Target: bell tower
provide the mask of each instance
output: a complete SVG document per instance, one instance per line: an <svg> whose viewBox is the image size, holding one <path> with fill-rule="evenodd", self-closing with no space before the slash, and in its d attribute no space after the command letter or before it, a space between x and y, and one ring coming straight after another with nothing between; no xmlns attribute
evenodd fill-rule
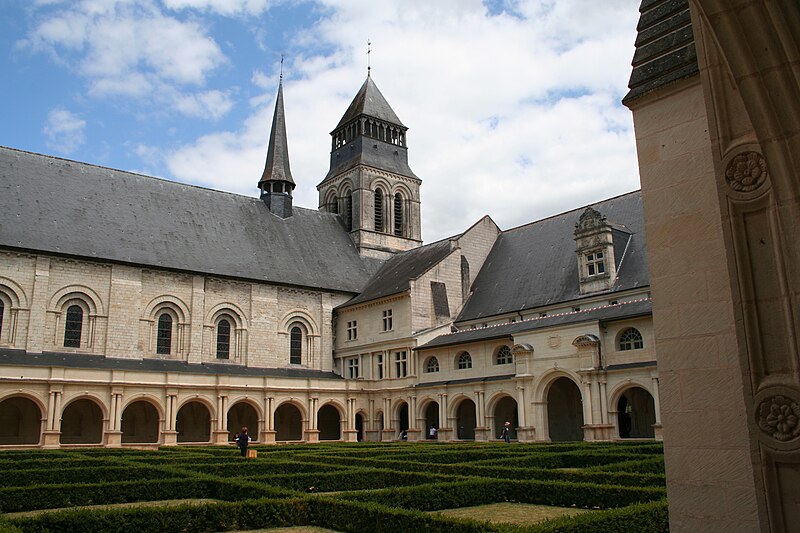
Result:
<svg viewBox="0 0 800 533"><path fill-rule="evenodd" d="M317 187L319 194L319 209L339 214L352 239L363 256L386 258L397 252L417 247L421 244L420 203L420 180L408 166L406 129L369 75L331 135L332 143L329 172Z"/></svg>

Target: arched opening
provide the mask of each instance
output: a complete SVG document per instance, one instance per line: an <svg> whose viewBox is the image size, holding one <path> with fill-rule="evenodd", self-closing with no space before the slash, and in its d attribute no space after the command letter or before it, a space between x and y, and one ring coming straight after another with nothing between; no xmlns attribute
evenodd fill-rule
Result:
<svg viewBox="0 0 800 533"><path fill-rule="evenodd" d="M302 329L296 325L290 329L290 364L296 364L298 365L302 363L302 339L303 341Z"/></svg>
<svg viewBox="0 0 800 533"><path fill-rule="evenodd" d="M209 410L202 402L196 401L190 401L182 406L177 413L176 420L177 442L209 442L211 438L211 418Z"/></svg>
<svg viewBox="0 0 800 533"><path fill-rule="evenodd" d="M398 433L398 437L402 439L406 436L409 428L409 413L408 404L405 402L401 402L397 409Z"/></svg>
<svg viewBox="0 0 800 533"><path fill-rule="evenodd" d="M494 435L501 439L501 433L504 426L505 422L510 422L510 439L517 439L516 430L519 424L518 417L518 410L517 403L511 396L505 396L497 402L494 411Z"/></svg>
<svg viewBox="0 0 800 533"><path fill-rule="evenodd" d="M435 356L429 358L425 364L424 369L425 367L425 373L436 373L440 371L440 368L438 360Z"/></svg>
<svg viewBox="0 0 800 533"><path fill-rule="evenodd" d="M355 427L357 434L357 441L360 442L364 440L364 417L361 413L357 413L355 419Z"/></svg>
<svg viewBox="0 0 800 533"><path fill-rule="evenodd" d="M403 200L401 195L398 192L394 197L394 229L394 236L403 236L404 221L403 204Z"/></svg>
<svg viewBox="0 0 800 533"><path fill-rule="evenodd" d="M463 370L472 368L472 362L471 355L467 352L461 352L457 358L456 366L459 370Z"/></svg>
<svg viewBox="0 0 800 533"><path fill-rule="evenodd" d="M547 406L549 437L551 441L578 441L583 440L583 418L581 394L576 384L568 378L562 377L555 380L551 386L547 398Z"/></svg>
<svg viewBox="0 0 800 533"><path fill-rule="evenodd" d="M352 231L353 227L353 196L351 192L347 191L344 197L344 220L347 231Z"/></svg>
<svg viewBox="0 0 800 533"><path fill-rule="evenodd" d="M129 405L123 412L121 421L122 439L122 443L154 443L158 442L159 436L159 416L155 407L147 401L139 400Z"/></svg>
<svg viewBox="0 0 800 533"><path fill-rule="evenodd" d="M231 322L227 317L223 317L218 321L217 326L216 349L216 359L229 359L230 355L231 337Z"/></svg>
<svg viewBox="0 0 800 533"><path fill-rule="evenodd" d="M438 432L440 426L439 415L439 406L438 402L432 401L426 405L424 412L426 437L428 438L432 438L431 433L431 428L435 428Z"/></svg>
<svg viewBox="0 0 800 533"><path fill-rule="evenodd" d="M245 402L239 402L230 407L227 416L227 429L229 434L230 440L233 440L236 434L238 434L242 427L247 427L250 436L253 441L258 440L259 431L258 422L258 416L253 406Z"/></svg>
<svg viewBox="0 0 800 533"><path fill-rule="evenodd" d="M171 316L166 312L159 315L157 326L157 340L156 353L162 355L168 355L171 353L172 335L172 329L173 321Z"/></svg>
<svg viewBox="0 0 800 533"><path fill-rule="evenodd" d="M457 438L463 440L475 440L475 429L477 425L476 414L476 407L474 402L469 399L464 399L459 404L457 410Z"/></svg>
<svg viewBox="0 0 800 533"><path fill-rule="evenodd" d="M60 443L65 444L101 444L103 435L103 417L101 409L95 401L83 398L75 401L66 406L62 413Z"/></svg>
<svg viewBox="0 0 800 533"><path fill-rule="evenodd" d="M64 347L80 348L84 313L80 305L70 305L67 310L65 319L64 342Z"/></svg>
<svg viewBox="0 0 800 533"><path fill-rule="evenodd" d="M383 231L384 210L383 209L383 191L379 186L374 192L374 229L379 232Z"/></svg>
<svg viewBox="0 0 800 533"><path fill-rule="evenodd" d="M319 440L341 440L341 419L338 410L332 405L328 404L321 407L317 414L317 428L319 431Z"/></svg>
<svg viewBox="0 0 800 533"><path fill-rule="evenodd" d="M274 421L277 441L297 441L302 440L302 417L300 411L295 405L287 403L280 406L276 409L274 416Z"/></svg>
<svg viewBox="0 0 800 533"><path fill-rule="evenodd" d="M648 391L640 387L632 387L624 392L620 397L617 403L617 413L619 434L619 438L654 438L655 434L653 426L656 422L654 400Z"/></svg>
<svg viewBox="0 0 800 533"><path fill-rule="evenodd" d="M42 413L36 403L25 397L13 397L0 402L0 444L7 445L21 445L38 444L40 440L42 421Z"/></svg>

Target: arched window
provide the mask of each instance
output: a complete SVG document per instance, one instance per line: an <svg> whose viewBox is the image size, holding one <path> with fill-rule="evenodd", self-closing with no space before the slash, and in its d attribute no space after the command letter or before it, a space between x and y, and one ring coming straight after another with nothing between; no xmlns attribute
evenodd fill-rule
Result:
<svg viewBox="0 0 800 533"><path fill-rule="evenodd" d="M4 307L5 307L4 303L1 298L0 301L0 336L2 333L2 328L4 316Z"/></svg>
<svg viewBox="0 0 800 533"><path fill-rule="evenodd" d="M462 352L459 356L457 365L459 370L464 369L468 369L472 368L472 362L470 354L467 352Z"/></svg>
<svg viewBox="0 0 800 533"><path fill-rule="evenodd" d="M332 200L330 204L330 211L335 214L339 214L339 199L337 196L333 196Z"/></svg>
<svg viewBox="0 0 800 533"><path fill-rule="evenodd" d="M157 340L156 353L159 354L168 355L171 353L172 333L172 327L173 321L171 316L167 313L163 313L158 317L157 334Z"/></svg>
<svg viewBox="0 0 800 533"><path fill-rule="evenodd" d="M64 340L64 347L80 348L81 344L81 340L84 310L78 305L72 305L68 307L66 314Z"/></svg>
<svg viewBox="0 0 800 533"><path fill-rule="evenodd" d="M302 364L302 329L298 326L293 326L290 331L290 364Z"/></svg>
<svg viewBox="0 0 800 533"><path fill-rule="evenodd" d="M643 349L643 339L641 334L636 328L628 328L621 333L619 337L619 350L623 351L639 349Z"/></svg>
<svg viewBox="0 0 800 533"><path fill-rule="evenodd" d="M399 236L403 236L403 212L402 208L403 200L401 195L398 192L394 197L394 235Z"/></svg>
<svg viewBox="0 0 800 533"><path fill-rule="evenodd" d="M344 204L344 212L345 224L348 231L351 231L353 228L353 213L352 198L352 194L349 190L344 197L345 206Z"/></svg>
<svg viewBox="0 0 800 533"><path fill-rule="evenodd" d="M217 324L217 336L216 359L229 359L231 342L231 323L228 318L222 318Z"/></svg>
<svg viewBox="0 0 800 533"><path fill-rule="evenodd" d="M513 358L511 350L508 346L504 345L497 350L496 357L496 364L500 365L505 364L510 364L513 362Z"/></svg>
<svg viewBox="0 0 800 533"><path fill-rule="evenodd" d="M439 372L440 369L437 357L431 357L427 362L425 368L425 373L434 373Z"/></svg>
<svg viewBox="0 0 800 533"><path fill-rule="evenodd" d="M375 231L383 231L383 191L379 186L374 193L374 227Z"/></svg>

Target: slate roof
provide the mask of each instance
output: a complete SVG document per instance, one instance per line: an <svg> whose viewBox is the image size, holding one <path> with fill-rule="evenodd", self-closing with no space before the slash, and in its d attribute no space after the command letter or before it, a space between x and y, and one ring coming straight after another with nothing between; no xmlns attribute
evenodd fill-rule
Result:
<svg viewBox="0 0 800 533"><path fill-rule="evenodd" d="M364 263L336 215L295 207L293 216L283 219L272 214L261 200L53 157L0 147L0 246L46 253L52 253L267 282L356 293L366 283L373 265Z"/></svg>
<svg viewBox="0 0 800 533"><path fill-rule="evenodd" d="M368 76L334 130L337 130L359 116L364 115L388 122L405 128L405 127L386 100L370 76Z"/></svg>
<svg viewBox="0 0 800 533"><path fill-rule="evenodd" d="M250 367L234 364L204 363L198 364L166 359L126 359L106 357L101 355L64 353L55 352L29 353L23 350L0 349L0 365L48 366L69 368L108 369L153 372L166 372L219 375L283 377L327 379L344 379L334 373L302 368L272 368Z"/></svg>
<svg viewBox="0 0 800 533"><path fill-rule="evenodd" d="M569 301L581 298L574 236L575 224L585 209L583 207L501 233L472 286L473 291L456 322L476 319ZM613 228L618 277L613 287L613 292L650 285L646 253L641 193L637 191L596 203L590 205L605 216Z"/></svg>
<svg viewBox="0 0 800 533"><path fill-rule="evenodd" d="M260 181L258 182L259 188L265 181L283 181L296 185L291 174L288 151L288 146L286 130L282 80L280 81L279 86L270 134L265 168Z"/></svg>
<svg viewBox="0 0 800 533"><path fill-rule="evenodd" d="M641 16L637 28L636 48L632 63L633 68L629 83L629 92L622 101L625 105L651 91L699 73L697 57L689 10L688 0L642 0L640 7Z"/></svg>
<svg viewBox="0 0 800 533"><path fill-rule="evenodd" d="M386 260L378 271L369 281L361 293L339 307L340 308L404 292L410 289L410 281L419 277L450 254L453 249L452 242L448 239L440 241L397 254Z"/></svg>
<svg viewBox="0 0 800 533"><path fill-rule="evenodd" d="M652 314L652 301L648 298L585 310L529 319L518 322L464 330L437 337L415 349L420 350L505 338L511 339L515 334L562 325L596 321L607 321L648 315Z"/></svg>

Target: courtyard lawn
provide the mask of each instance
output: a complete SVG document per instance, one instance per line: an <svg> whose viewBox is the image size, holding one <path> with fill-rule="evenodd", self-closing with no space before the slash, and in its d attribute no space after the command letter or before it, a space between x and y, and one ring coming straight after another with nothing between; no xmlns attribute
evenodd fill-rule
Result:
<svg viewBox="0 0 800 533"><path fill-rule="evenodd" d="M284 531L288 533L335 531L516 531L632 531L668 531L661 443L653 442L538 444L400 442L396 443L335 443L256 446L258 458L243 460L232 447L174 447L151 450L93 448L62 450L13 450L0 453L0 531L166 531L204 532L227 531Z"/></svg>

